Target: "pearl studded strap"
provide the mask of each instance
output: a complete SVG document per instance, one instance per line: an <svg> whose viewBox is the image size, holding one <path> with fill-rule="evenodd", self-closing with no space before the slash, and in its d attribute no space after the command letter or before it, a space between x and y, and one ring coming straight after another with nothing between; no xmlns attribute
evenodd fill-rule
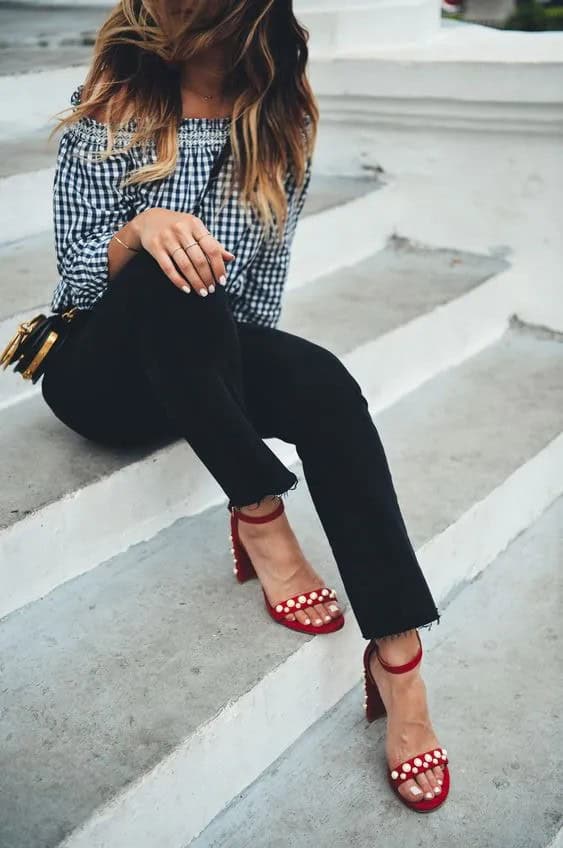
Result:
<svg viewBox="0 0 563 848"><path fill-rule="evenodd" d="M448 764L447 751L445 748L438 748L420 754L397 765L389 771L391 779L394 783L398 784L436 766L444 766Z"/></svg>
<svg viewBox="0 0 563 848"><path fill-rule="evenodd" d="M277 604L274 608L275 612L281 616L303 609L307 609L316 604L324 603L336 599L336 594L334 590L325 587L297 595Z"/></svg>

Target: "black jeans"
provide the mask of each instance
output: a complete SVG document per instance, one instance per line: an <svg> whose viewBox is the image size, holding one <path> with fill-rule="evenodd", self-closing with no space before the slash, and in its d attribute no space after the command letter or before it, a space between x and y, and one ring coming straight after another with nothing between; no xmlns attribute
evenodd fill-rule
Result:
<svg viewBox="0 0 563 848"><path fill-rule="evenodd" d="M122 270L92 309L79 315L64 346L52 353L42 383L43 397L56 416L65 424L88 439L119 446L139 444L170 435L185 438L228 496L230 506L250 505L270 494L283 494L298 484L298 478L281 462L262 439L275 436L296 446L310 493L339 568L352 607L365 638L382 637L429 624L440 618L418 562L402 517L385 454L360 386L334 353L288 332L234 320L225 289L220 286L205 299L193 292L187 295L170 283L149 254L141 253Z"/></svg>

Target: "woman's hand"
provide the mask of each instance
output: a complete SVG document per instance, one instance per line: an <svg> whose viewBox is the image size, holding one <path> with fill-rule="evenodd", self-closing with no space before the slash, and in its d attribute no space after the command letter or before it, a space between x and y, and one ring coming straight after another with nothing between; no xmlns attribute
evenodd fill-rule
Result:
<svg viewBox="0 0 563 848"><path fill-rule="evenodd" d="M160 208L153 208L140 213L130 224L137 236L140 245L151 254L174 285L186 292L190 292L190 286L202 296L215 292L215 283L226 285L226 273L225 262L231 261L236 257L228 251L209 233L201 220L193 215Z"/></svg>

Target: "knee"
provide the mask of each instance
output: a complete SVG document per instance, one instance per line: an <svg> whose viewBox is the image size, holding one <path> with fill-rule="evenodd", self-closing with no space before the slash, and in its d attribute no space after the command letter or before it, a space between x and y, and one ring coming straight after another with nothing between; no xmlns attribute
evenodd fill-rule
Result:
<svg viewBox="0 0 563 848"><path fill-rule="evenodd" d="M333 353L323 348L315 346L307 360L301 364L299 382L301 401L306 407L320 414L337 411L341 413L357 406L367 406L367 402L364 396L360 385L341 360Z"/></svg>

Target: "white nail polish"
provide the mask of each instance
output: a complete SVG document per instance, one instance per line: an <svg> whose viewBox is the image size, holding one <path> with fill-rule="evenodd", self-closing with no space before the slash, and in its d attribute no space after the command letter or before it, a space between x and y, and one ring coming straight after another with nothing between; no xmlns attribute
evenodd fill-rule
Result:
<svg viewBox="0 0 563 848"><path fill-rule="evenodd" d="M320 619L316 619L314 622L314 623L316 626L320 626L322 624L322 620Z"/></svg>
<svg viewBox="0 0 563 848"><path fill-rule="evenodd" d="M329 616L325 616L325 623L329 623L331 621L331 617Z"/></svg>
<svg viewBox="0 0 563 848"><path fill-rule="evenodd" d="M227 282L226 276L224 275L222 275L219 279L219 281L220 285L225 286Z"/></svg>
<svg viewBox="0 0 563 848"><path fill-rule="evenodd" d="M214 293L215 291L215 287L212 283L212 285L210 285L208 289L209 293Z"/></svg>
<svg viewBox="0 0 563 848"><path fill-rule="evenodd" d="M331 612L338 612L339 610L340 609L336 606L332 606L329 608Z"/></svg>
<svg viewBox="0 0 563 848"><path fill-rule="evenodd" d="M311 623L311 620L308 618L305 619L305 624L308 625L312 624Z"/></svg>
<svg viewBox="0 0 563 848"><path fill-rule="evenodd" d="M434 790L435 794L439 794L441 792L441 788L442 787L438 786L434 788Z"/></svg>
<svg viewBox="0 0 563 848"><path fill-rule="evenodd" d="M206 288L202 288L199 292L200 296L205 297L208 295L208 292Z"/></svg>
<svg viewBox="0 0 563 848"><path fill-rule="evenodd" d="M438 783L441 787L443 785L443 781L439 779L438 778Z"/></svg>
<svg viewBox="0 0 563 848"><path fill-rule="evenodd" d="M422 790L417 786L412 786L410 792L414 795L420 795L422 794Z"/></svg>
<svg viewBox="0 0 563 848"><path fill-rule="evenodd" d="M185 285L183 286L182 287L182 291L184 291L186 293L190 293L191 290L189 286Z"/></svg>
<svg viewBox="0 0 563 848"><path fill-rule="evenodd" d="M427 792L425 796L428 799L432 799L434 796L432 792Z"/></svg>

